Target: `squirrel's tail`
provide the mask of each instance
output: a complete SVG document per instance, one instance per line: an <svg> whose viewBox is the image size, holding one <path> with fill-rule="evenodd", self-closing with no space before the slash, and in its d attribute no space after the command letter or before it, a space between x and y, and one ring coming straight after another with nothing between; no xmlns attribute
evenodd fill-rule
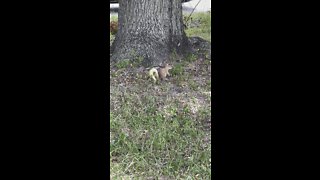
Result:
<svg viewBox="0 0 320 180"><path fill-rule="evenodd" d="M153 68L149 70L149 75L154 81L155 83L158 78L159 80L159 75L157 69L155 68Z"/></svg>

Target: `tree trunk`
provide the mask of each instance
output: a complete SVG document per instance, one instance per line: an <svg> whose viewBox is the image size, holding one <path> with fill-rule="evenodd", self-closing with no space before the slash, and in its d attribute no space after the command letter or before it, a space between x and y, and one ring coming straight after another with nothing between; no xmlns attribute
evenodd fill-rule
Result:
<svg viewBox="0 0 320 180"><path fill-rule="evenodd" d="M191 52L191 46L184 31L182 12L182 5L181 0L119 0L119 7L118 18L119 28L114 42L111 48L112 55L111 60L116 62L121 60L128 59L132 60L142 56L144 65L158 65L164 62L170 61L170 54L175 53L181 57Z"/></svg>

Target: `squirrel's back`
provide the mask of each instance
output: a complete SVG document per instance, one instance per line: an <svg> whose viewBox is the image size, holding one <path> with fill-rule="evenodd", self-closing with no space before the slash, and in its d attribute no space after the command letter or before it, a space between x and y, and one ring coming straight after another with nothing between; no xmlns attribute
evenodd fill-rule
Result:
<svg viewBox="0 0 320 180"><path fill-rule="evenodd" d="M167 63L164 67L159 69L159 75L162 80L166 78L167 75L170 75L169 70L172 69L172 66L168 64Z"/></svg>

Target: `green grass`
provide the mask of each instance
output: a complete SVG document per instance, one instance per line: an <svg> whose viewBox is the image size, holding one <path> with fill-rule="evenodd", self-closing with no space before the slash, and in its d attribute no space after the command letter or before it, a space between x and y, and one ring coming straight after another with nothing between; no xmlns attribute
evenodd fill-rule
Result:
<svg viewBox="0 0 320 180"><path fill-rule="evenodd" d="M117 21L118 20L118 16L116 16L114 15L110 17L110 21Z"/></svg>
<svg viewBox="0 0 320 180"><path fill-rule="evenodd" d="M173 179L184 179L188 177L197 177L201 179L210 179L211 175L211 167L210 163L211 157L211 146L204 146L204 138L206 134L198 124L193 117L191 111L192 106L188 105L181 106L180 101L173 98L164 100L163 98L155 96L149 94L143 95L137 92L129 92L123 94L119 92L119 109L111 111L110 117L111 141L110 148L111 178L122 178L130 175L138 178L157 177L155 178L165 177ZM203 106L198 112L208 112L195 115L199 120L208 118L210 109ZM167 105L159 109L158 103L167 103Z"/></svg>
<svg viewBox="0 0 320 180"><path fill-rule="evenodd" d="M115 36L110 33L110 46L111 46L115 38Z"/></svg>
<svg viewBox="0 0 320 180"><path fill-rule="evenodd" d="M187 22L187 27L188 27L185 32L186 32L187 36L191 37L192 36L198 36L202 38L211 42L211 13L209 12L204 12L202 13L193 13L191 17L192 19ZM190 15L185 15L183 16L187 17Z"/></svg>
<svg viewBox="0 0 320 180"><path fill-rule="evenodd" d="M131 62L131 61L127 59L123 59L125 60L120 61L115 64L116 67L120 69L129 67Z"/></svg>

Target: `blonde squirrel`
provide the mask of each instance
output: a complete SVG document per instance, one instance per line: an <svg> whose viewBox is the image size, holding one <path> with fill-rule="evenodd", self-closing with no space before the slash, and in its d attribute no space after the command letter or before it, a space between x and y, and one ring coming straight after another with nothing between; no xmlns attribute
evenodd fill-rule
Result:
<svg viewBox="0 0 320 180"><path fill-rule="evenodd" d="M155 82L158 80L156 79L163 80L165 79L167 75L170 75L169 70L172 69L172 65L167 64L166 63L164 67L160 67L158 71L156 68L151 68L149 71L149 75L154 81Z"/></svg>

